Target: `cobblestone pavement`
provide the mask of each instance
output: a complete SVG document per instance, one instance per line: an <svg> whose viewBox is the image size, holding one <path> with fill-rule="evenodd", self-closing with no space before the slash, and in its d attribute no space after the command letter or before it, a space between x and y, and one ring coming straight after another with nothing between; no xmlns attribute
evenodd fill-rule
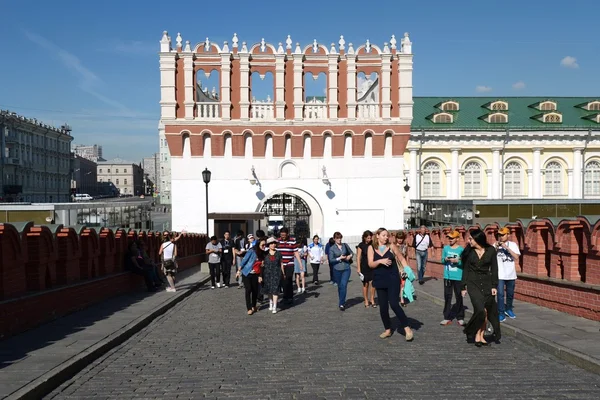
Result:
<svg viewBox="0 0 600 400"><path fill-rule="evenodd" d="M297 296L295 305L274 315L264 309L251 317L246 315L243 291L235 288L211 290L204 287L144 330L91 365L47 397L65 399L187 398L264 399L393 399L485 398L490 399L585 399L600 398L600 377L553 358L507 336L502 342L483 349L467 344L458 325L440 326L441 308L423 298L405 308L415 330L415 341L408 344L399 333L384 341L377 336L383 331L378 309L364 308L360 293L360 282L356 279L349 284L349 308L343 313L337 309L337 289L328 284L309 288L305 294Z"/></svg>

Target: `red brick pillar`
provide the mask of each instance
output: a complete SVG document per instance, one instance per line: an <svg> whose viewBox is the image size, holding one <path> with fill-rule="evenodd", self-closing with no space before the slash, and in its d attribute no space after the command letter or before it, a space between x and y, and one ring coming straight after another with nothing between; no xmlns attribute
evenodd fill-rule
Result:
<svg viewBox="0 0 600 400"><path fill-rule="evenodd" d="M56 276L57 284L60 285L72 284L80 280L79 261L81 254L78 237L73 228L66 228L62 227L56 234L57 249Z"/></svg>
<svg viewBox="0 0 600 400"><path fill-rule="evenodd" d="M523 252L523 272L535 276L549 276L550 272L550 265L551 259L550 252L554 247L554 240L551 231L552 227L549 221L539 220L535 220L530 222L525 232L525 244Z"/></svg>
<svg viewBox="0 0 600 400"><path fill-rule="evenodd" d="M116 250L114 233L110 229L106 228L101 228L99 236L99 246L98 269L98 276L102 276L114 273L115 271L115 265L114 258Z"/></svg>
<svg viewBox="0 0 600 400"><path fill-rule="evenodd" d="M0 224L0 300L4 300L24 295L26 291L26 284L25 263L27 260L27 254L23 246L19 233L15 227L9 224Z"/></svg>

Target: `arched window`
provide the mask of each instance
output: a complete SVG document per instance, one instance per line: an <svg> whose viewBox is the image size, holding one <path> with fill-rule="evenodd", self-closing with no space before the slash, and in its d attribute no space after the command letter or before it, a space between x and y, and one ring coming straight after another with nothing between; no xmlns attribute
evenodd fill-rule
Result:
<svg viewBox="0 0 600 400"><path fill-rule="evenodd" d="M224 157L232 158L232 135L230 134L225 134L224 137Z"/></svg>
<svg viewBox="0 0 600 400"><path fill-rule="evenodd" d="M600 195L600 163L597 161L591 161L587 163L585 168L584 187L584 191L585 195Z"/></svg>
<svg viewBox="0 0 600 400"><path fill-rule="evenodd" d="M444 111L457 111L459 110L459 106L458 103L454 102L445 102L447 103L443 103L441 109Z"/></svg>
<svg viewBox="0 0 600 400"><path fill-rule="evenodd" d="M367 133L365 136L365 142L364 157L367 158L371 158L373 153L373 146L372 148L373 142L373 138L371 133Z"/></svg>
<svg viewBox="0 0 600 400"><path fill-rule="evenodd" d="M561 195L563 190L562 189L563 184L562 183L562 166L558 162L552 161L546 165L545 172L545 194L550 196L555 195Z"/></svg>
<svg viewBox="0 0 600 400"><path fill-rule="evenodd" d="M384 158L391 158L393 153L393 139L392 134L388 133L386 133L384 139Z"/></svg>
<svg viewBox="0 0 600 400"><path fill-rule="evenodd" d="M347 158L352 158L352 135L348 133L344 135L344 157Z"/></svg>
<svg viewBox="0 0 600 400"><path fill-rule="evenodd" d="M325 134L324 137L324 148L323 157L326 158L331 158L332 156L332 139L330 134Z"/></svg>
<svg viewBox="0 0 600 400"><path fill-rule="evenodd" d="M253 158L253 145L252 134L247 132L244 136L244 155L246 159L250 159Z"/></svg>
<svg viewBox="0 0 600 400"><path fill-rule="evenodd" d="M600 111L600 102L596 101L588 103L588 110L593 111Z"/></svg>
<svg viewBox="0 0 600 400"><path fill-rule="evenodd" d="M544 115L543 119L544 123L561 123L562 121L562 117L560 114L554 113L550 113L545 115Z"/></svg>
<svg viewBox="0 0 600 400"><path fill-rule="evenodd" d="M290 136L289 134L285 136L285 140L284 145L285 143L285 148L284 157L287 159L291 158L292 154L292 143L291 134Z"/></svg>
<svg viewBox="0 0 600 400"><path fill-rule="evenodd" d="M555 102L549 101L545 101L547 102L542 102L539 107L540 110L545 111L552 111L557 109L557 106Z"/></svg>
<svg viewBox="0 0 600 400"><path fill-rule="evenodd" d="M504 169L504 196L521 196L523 193L522 189L523 187L523 170L521 165L517 162L512 162L508 163Z"/></svg>
<svg viewBox="0 0 600 400"><path fill-rule="evenodd" d="M497 101L493 103L492 103L490 108L493 110L497 110L504 111L508 110L508 103L501 101Z"/></svg>
<svg viewBox="0 0 600 400"><path fill-rule="evenodd" d="M429 197L440 196L440 166L435 162L427 162L424 167L422 172L423 180L423 197Z"/></svg>
<svg viewBox="0 0 600 400"><path fill-rule="evenodd" d="M482 182L482 169L480 164L476 162L469 162L466 166L464 172L464 197L481 196Z"/></svg>
<svg viewBox="0 0 600 400"><path fill-rule="evenodd" d="M453 116L449 114L437 114L439 115L435 115L433 120L435 124L436 123L452 123L453 121Z"/></svg>
<svg viewBox="0 0 600 400"><path fill-rule="evenodd" d="M508 116L504 114L496 113L498 114L492 114L489 118L489 123L493 123L491 124L498 123L507 123L508 121Z"/></svg>

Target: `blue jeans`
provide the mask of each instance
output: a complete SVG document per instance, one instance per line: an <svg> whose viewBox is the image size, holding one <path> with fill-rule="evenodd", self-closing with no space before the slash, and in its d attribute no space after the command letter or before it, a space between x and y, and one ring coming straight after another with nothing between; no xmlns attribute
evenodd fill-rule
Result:
<svg viewBox="0 0 600 400"><path fill-rule="evenodd" d="M339 302L339 306L343 306L345 304L347 292L347 288L348 282L350 278L351 272L350 268L343 270L338 270L334 268L333 270L334 278L334 282L337 283L338 287Z"/></svg>
<svg viewBox="0 0 600 400"><path fill-rule="evenodd" d="M516 280L499 280L497 291L497 303L498 311L499 315L503 315L505 311L511 311L513 308L513 304L515 284ZM506 287L506 308L504 299L505 297L505 285Z"/></svg>
<svg viewBox="0 0 600 400"><path fill-rule="evenodd" d="M418 279L419 281L423 281L425 272L428 255L428 251L423 251L417 250L416 253L416 258L418 273Z"/></svg>

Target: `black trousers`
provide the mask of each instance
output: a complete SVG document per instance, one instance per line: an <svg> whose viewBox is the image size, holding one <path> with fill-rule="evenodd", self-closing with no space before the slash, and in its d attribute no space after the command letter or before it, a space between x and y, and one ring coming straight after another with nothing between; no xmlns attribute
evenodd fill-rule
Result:
<svg viewBox="0 0 600 400"><path fill-rule="evenodd" d="M259 275L255 274L250 274L247 276L243 276L243 281L245 289L245 295L247 310L250 310L256 307L258 297L259 289L259 283L258 281Z"/></svg>
<svg viewBox="0 0 600 400"><path fill-rule="evenodd" d="M139 268L133 267L129 270L133 273L137 275L143 276L144 280L148 290L152 290L154 287L154 282L152 276L152 271L148 268Z"/></svg>
<svg viewBox="0 0 600 400"><path fill-rule="evenodd" d="M457 320L464 320L464 314L463 298L461 294L461 281L455 280L450 280L444 279L444 309L443 311L444 319L451 320L455 316ZM456 303L452 307L452 299L453 293L456 299Z"/></svg>
<svg viewBox="0 0 600 400"><path fill-rule="evenodd" d="M319 271L320 263L311 263L311 265L313 272L313 279L312 281L313 283L318 281L318 275Z"/></svg>
<svg viewBox="0 0 600 400"><path fill-rule="evenodd" d="M392 284L387 288L377 288L377 295L379 303L380 316L385 329L391 329L391 321L389 313L390 306L399 320L399 328L406 328L409 324L408 319L399 303L400 289L399 281L397 285Z"/></svg>
<svg viewBox="0 0 600 400"><path fill-rule="evenodd" d="M209 267L211 280L211 286L215 286L215 282L220 284L220 274L221 264L219 263L209 263Z"/></svg>
<svg viewBox="0 0 600 400"><path fill-rule="evenodd" d="M232 261L224 258L221 261L221 271L224 285L229 286L231 277Z"/></svg>
<svg viewBox="0 0 600 400"><path fill-rule="evenodd" d="M284 300L293 300L294 290L293 286L294 280L294 266L285 265L284 269L285 273L285 277L282 277L283 297Z"/></svg>

